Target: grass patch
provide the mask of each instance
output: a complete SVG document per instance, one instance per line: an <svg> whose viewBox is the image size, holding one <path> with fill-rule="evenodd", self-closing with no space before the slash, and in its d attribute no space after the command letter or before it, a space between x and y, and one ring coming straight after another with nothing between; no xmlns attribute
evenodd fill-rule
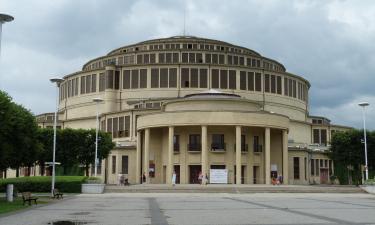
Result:
<svg viewBox="0 0 375 225"><path fill-rule="evenodd" d="M0 179L0 192L5 192L7 184L14 184L15 191L22 192L28 191L33 192L50 192L51 186L52 177L48 176L36 176L32 177L22 177L16 178ZM55 187L59 189L61 192L72 193L81 193L81 184L86 181L87 177L81 176L56 176Z"/></svg>
<svg viewBox="0 0 375 225"><path fill-rule="evenodd" d="M22 198L17 198L12 202L8 202L7 203L6 198L0 198L0 214L18 210L29 207L28 205L23 205L23 201Z"/></svg>

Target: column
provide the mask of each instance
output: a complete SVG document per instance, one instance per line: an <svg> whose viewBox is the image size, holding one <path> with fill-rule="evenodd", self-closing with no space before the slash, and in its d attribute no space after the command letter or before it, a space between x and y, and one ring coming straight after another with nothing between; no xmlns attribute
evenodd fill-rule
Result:
<svg viewBox="0 0 375 225"><path fill-rule="evenodd" d="M172 126L169 127L168 140L168 158L166 172L166 183L168 184L172 184L173 163L173 159L174 143L173 139L174 135L174 127Z"/></svg>
<svg viewBox="0 0 375 225"><path fill-rule="evenodd" d="M265 166L264 164L265 170L265 184L271 184L270 179L270 128L266 127L265 130L265 150L264 154L265 160Z"/></svg>
<svg viewBox="0 0 375 225"><path fill-rule="evenodd" d="M201 155L202 153L201 162L201 170L204 177L207 173L208 174L207 168L208 162L208 157L207 140L207 127L208 126L204 125L200 128L202 129L201 140Z"/></svg>
<svg viewBox="0 0 375 225"><path fill-rule="evenodd" d="M142 135L141 131L138 131L137 134L137 138L136 155L136 172L135 181L137 184L141 183L141 176L142 178L141 169L141 142L142 140L141 135Z"/></svg>
<svg viewBox="0 0 375 225"><path fill-rule="evenodd" d="M241 156L241 126L236 126L236 161L236 184L241 184L241 176L242 178L241 169L241 163L242 165Z"/></svg>
<svg viewBox="0 0 375 225"><path fill-rule="evenodd" d="M144 166L142 176L144 172L146 176L146 183L149 183L149 158L150 140L150 128L146 128L145 131L145 135L144 140L145 138L144 153Z"/></svg>
<svg viewBox="0 0 375 225"><path fill-rule="evenodd" d="M282 172L283 170L283 182L284 184L288 184L288 171L289 167L288 163L289 159L288 154L288 135L287 130L282 130L282 134L283 148L283 160L283 167Z"/></svg>

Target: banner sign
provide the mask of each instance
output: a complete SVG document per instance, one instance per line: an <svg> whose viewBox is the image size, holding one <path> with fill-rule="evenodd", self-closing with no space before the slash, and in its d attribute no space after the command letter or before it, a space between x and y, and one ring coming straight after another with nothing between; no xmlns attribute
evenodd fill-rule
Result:
<svg viewBox="0 0 375 225"><path fill-rule="evenodd" d="M226 169L210 169L210 176L209 183L214 184L227 184L228 182L228 170Z"/></svg>

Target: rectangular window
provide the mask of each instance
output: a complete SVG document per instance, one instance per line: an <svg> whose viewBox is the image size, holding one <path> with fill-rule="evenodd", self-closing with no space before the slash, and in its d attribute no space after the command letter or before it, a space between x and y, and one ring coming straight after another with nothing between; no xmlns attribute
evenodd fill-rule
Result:
<svg viewBox="0 0 375 225"><path fill-rule="evenodd" d="M143 59L142 61L143 56L142 58L143 55L137 55L137 64L142 64L142 63Z"/></svg>
<svg viewBox="0 0 375 225"><path fill-rule="evenodd" d="M191 75L190 73L191 78L190 76L191 82L190 87L194 88L198 88L198 69L194 68L191 68L190 71Z"/></svg>
<svg viewBox="0 0 375 225"><path fill-rule="evenodd" d="M107 121L107 132L112 133L112 118L108 118Z"/></svg>
<svg viewBox="0 0 375 225"><path fill-rule="evenodd" d="M196 62L195 59L195 53L189 53L189 63L195 63Z"/></svg>
<svg viewBox="0 0 375 225"><path fill-rule="evenodd" d="M188 53L182 53L182 63L188 63L188 55L189 57Z"/></svg>
<svg viewBox="0 0 375 225"><path fill-rule="evenodd" d="M248 72L247 75L248 75L247 79L248 85L248 90L250 91L254 91L254 72Z"/></svg>
<svg viewBox="0 0 375 225"><path fill-rule="evenodd" d="M122 167L121 174L128 174L128 156L122 156Z"/></svg>
<svg viewBox="0 0 375 225"><path fill-rule="evenodd" d="M220 88L223 89L227 89L228 87L228 71L226 70L220 70Z"/></svg>
<svg viewBox="0 0 375 225"><path fill-rule="evenodd" d="M288 82L288 78L284 78L284 95L288 96L289 94L289 92L288 89L289 91L288 86L289 88Z"/></svg>
<svg viewBox="0 0 375 225"><path fill-rule="evenodd" d="M315 175L318 176L319 176L320 172L319 161L319 159L315 159L315 163L316 163L315 167L316 171L315 169Z"/></svg>
<svg viewBox="0 0 375 225"><path fill-rule="evenodd" d="M218 55L216 54L212 54L212 64L218 64Z"/></svg>
<svg viewBox="0 0 375 225"><path fill-rule="evenodd" d="M238 65L238 56L233 56L233 63L234 65Z"/></svg>
<svg viewBox="0 0 375 225"><path fill-rule="evenodd" d="M82 76L81 79L81 94L85 94L86 92L85 85L86 81L85 83L86 79L85 76Z"/></svg>
<svg viewBox="0 0 375 225"><path fill-rule="evenodd" d="M211 149L215 151L216 150L221 149L219 150L223 150L225 149L224 134L213 134L212 137Z"/></svg>
<svg viewBox="0 0 375 225"><path fill-rule="evenodd" d="M150 58L149 54L144 54L144 63L147 64L150 62Z"/></svg>
<svg viewBox="0 0 375 225"><path fill-rule="evenodd" d="M161 68L160 71L160 88L167 88L168 86L168 69L166 68Z"/></svg>
<svg viewBox="0 0 375 225"><path fill-rule="evenodd" d="M119 117L119 132L118 136L120 137L124 137L124 117Z"/></svg>
<svg viewBox="0 0 375 225"><path fill-rule="evenodd" d="M247 79L246 78L246 71L240 71L240 90L244 90L248 89L246 87L247 80L246 82Z"/></svg>
<svg viewBox="0 0 375 225"><path fill-rule="evenodd" d="M100 73L99 76L99 92L101 92L105 90L105 77L104 73Z"/></svg>
<svg viewBox="0 0 375 225"><path fill-rule="evenodd" d="M269 74L265 74L264 87L264 91L266 92L270 92L270 81Z"/></svg>
<svg viewBox="0 0 375 225"><path fill-rule="evenodd" d="M207 88L207 69L200 69L200 88Z"/></svg>
<svg viewBox="0 0 375 225"><path fill-rule="evenodd" d="M190 134L189 136L188 151L201 151L201 138L200 134Z"/></svg>
<svg viewBox="0 0 375 225"><path fill-rule="evenodd" d="M205 63L211 63L211 54L207 54L206 52L205 57Z"/></svg>
<svg viewBox="0 0 375 225"><path fill-rule="evenodd" d="M315 165L314 161L315 163L314 159L312 159L310 160L311 168L311 172L310 170L311 176L313 176L315 175Z"/></svg>
<svg viewBox="0 0 375 225"><path fill-rule="evenodd" d="M91 89L92 87L91 92L96 92L96 74L93 74L92 77L92 82Z"/></svg>
<svg viewBox="0 0 375 225"><path fill-rule="evenodd" d="M299 157L293 157L293 161L294 175L294 179L300 179L300 168L299 161Z"/></svg>
<svg viewBox="0 0 375 225"><path fill-rule="evenodd" d="M234 70L229 70L229 89L236 89L236 71Z"/></svg>
<svg viewBox="0 0 375 225"><path fill-rule="evenodd" d="M297 81L293 80L293 97L296 98L296 82Z"/></svg>
<svg viewBox="0 0 375 225"><path fill-rule="evenodd" d="M224 55L220 54L219 55L219 64L224 64Z"/></svg>
<svg viewBox="0 0 375 225"><path fill-rule="evenodd" d="M196 62L199 63L203 63L203 60L202 53L197 53L196 56Z"/></svg>
<svg viewBox="0 0 375 225"><path fill-rule="evenodd" d="M112 158L112 174L116 174L116 156L113 155Z"/></svg>
<svg viewBox="0 0 375 225"><path fill-rule="evenodd" d="M140 69L140 88L147 88L147 69Z"/></svg>
<svg viewBox="0 0 375 225"><path fill-rule="evenodd" d="M166 63L171 63L172 61L172 53L166 53Z"/></svg>
<svg viewBox="0 0 375 225"><path fill-rule="evenodd" d="M172 88L176 88L177 86L177 69L175 68L170 68L169 71L169 87Z"/></svg>
<svg viewBox="0 0 375 225"><path fill-rule="evenodd" d="M289 82L289 86L288 84L289 88L289 95L287 96L292 97L293 95L293 80L289 79L288 78Z"/></svg>
<svg viewBox="0 0 375 225"><path fill-rule="evenodd" d="M165 53L159 53L159 63L165 63Z"/></svg>
<svg viewBox="0 0 375 225"><path fill-rule="evenodd" d="M139 88L139 84L138 73L139 71L135 69L136 70L132 70L131 73L131 87L132 89L136 89Z"/></svg>
<svg viewBox="0 0 375 225"><path fill-rule="evenodd" d="M262 152L262 146L260 144L259 140L259 136L254 136L253 139L253 151L256 152Z"/></svg>
<svg viewBox="0 0 375 225"><path fill-rule="evenodd" d="M239 63L240 65L244 65L244 57L239 57Z"/></svg>
<svg viewBox="0 0 375 225"><path fill-rule="evenodd" d="M261 86L262 81L262 77L261 73L255 73L255 91L260 91L258 92L262 91L262 84Z"/></svg>
<svg viewBox="0 0 375 225"><path fill-rule="evenodd" d="M158 88L159 86L159 69L155 68L152 68L151 71L151 88Z"/></svg>
<svg viewBox="0 0 375 225"><path fill-rule="evenodd" d="M113 70L109 70L107 71L106 72L106 89L113 89L113 83L114 77Z"/></svg>
<svg viewBox="0 0 375 225"><path fill-rule="evenodd" d="M189 78L189 69L187 68L182 68L181 71L181 88L186 88L190 87Z"/></svg>
<svg viewBox="0 0 375 225"><path fill-rule="evenodd" d="M322 145L326 145L327 143L327 130L325 129L321 129L321 143Z"/></svg>
<svg viewBox="0 0 375 225"><path fill-rule="evenodd" d="M118 136L118 118L116 117L117 118L113 118L113 138L117 138Z"/></svg>
<svg viewBox="0 0 375 225"><path fill-rule="evenodd" d="M155 54L150 54L150 63L155 63L156 62L156 58Z"/></svg>
<svg viewBox="0 0 375 225"><path fill-rule="evenodd" d="M124 70L123 73L123 89L130 89L130 70Z"/></svg>
<svg viewBox="0 0 375 225"><path fill-rule="evenodd" d="M173 140L174 148L174 152L179 152L180 148L179 135L174 135Z"/></svg>
<svg viewBox="0 0 375 225"><path fill-rule="evenodd" d="M276 93L276 82L275 75L271 75L271 93Z"/></svg>
<svg viewBox="0 0 375 225"><path fill-rule="evenodd" d="M179 61L179 53L173 53L173 63L178 63Z"/></svg>
<svg viewBox="0 0 375 225"><path fill-rule="evenodd" d="M212 69L211 85L211 88L219 88L219 70L217 69Z"/></svg>
<svg viewBox="0 0 375 225"><path fill-rule="evenodd" d="M313 143L316 144L320 144L320 133L319 131L321 130L317 129L313 129Z"/></svg>
<svg viewBox="0 0 375 225"><path fill-rule="evenodd" d="M125 125L125 130L124 135L125 137L129 137L130 131L130 116L125 116L125 123L124 121Z"/></svg>

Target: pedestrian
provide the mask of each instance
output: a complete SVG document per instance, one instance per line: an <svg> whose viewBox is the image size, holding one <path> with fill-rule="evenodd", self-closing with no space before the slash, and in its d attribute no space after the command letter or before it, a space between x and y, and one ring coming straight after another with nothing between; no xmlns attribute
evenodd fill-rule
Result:
<svg viewBox="0 0 375 225"><path fill-rule="evenodd" d="M199 172L199 174L198 179L200 184L202 184L203 177L202 172Z"/></svg>
<svg viewBox="0 0 375 225"><path fill-rule="evenodd" d="M142 176L142 183L146 183L146 173L144 172Z"/></svg>
<svg viewBox="0 0 375 225"><path fill-rule="evenodd" d="M175 186L176 182L176 173L177 172L173 171L172 178L172 185Z"/></svg>

